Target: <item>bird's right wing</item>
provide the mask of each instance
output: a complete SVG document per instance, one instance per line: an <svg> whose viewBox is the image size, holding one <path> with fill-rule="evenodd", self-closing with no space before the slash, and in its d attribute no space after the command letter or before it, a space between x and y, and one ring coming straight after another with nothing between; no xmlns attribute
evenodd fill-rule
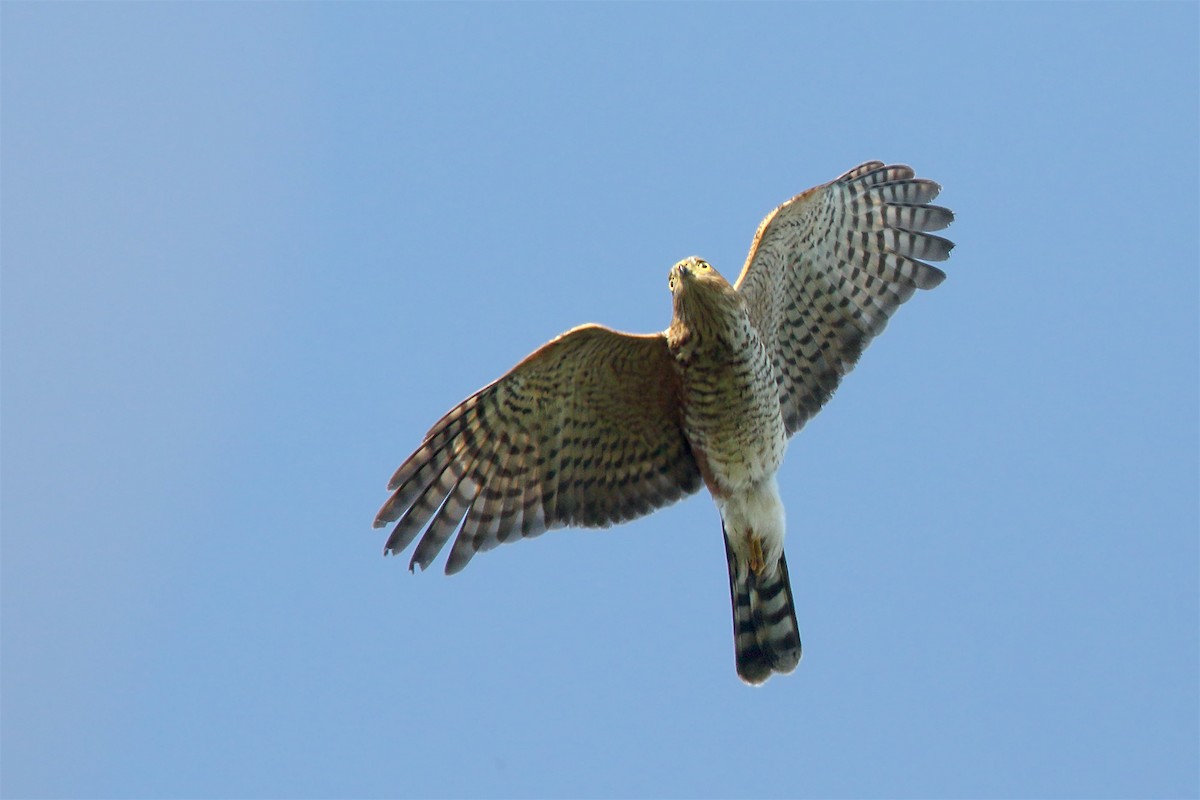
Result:
<svg viewBox="0 0 1200 800"><path fill-rule="evenodd" d="M447 575L461 570L475 553L521 537L533 537L548 529L567 525L601 527L638 517L700 489L700 473L681 428L678 376L663 334L636 336L589 324L572 330L538 349L504 376L460 403L431 428L421 446L398 469L387 488L394 493L375 517L376 528L396 521L385 550L399 554L424 530L409 566L427 567L457 529L458 534L446 564Z"/></svg>
<svg viewBox="0 0 1200 800"><path fill-rule="evenodd" d="M953 220L953 212L930 203L941 190L937 182L916 178L912 168L875 161L863 164L831 182L806 191L774 210L760 224L736 287L745 298L752 320L775 362L783 418L788 434L794 433L823 406L870 341L882 332L893 312L917 290L934 288L946 277L942 271L924 262L946 260L954 244L929 232L946 228Z"/></svg>

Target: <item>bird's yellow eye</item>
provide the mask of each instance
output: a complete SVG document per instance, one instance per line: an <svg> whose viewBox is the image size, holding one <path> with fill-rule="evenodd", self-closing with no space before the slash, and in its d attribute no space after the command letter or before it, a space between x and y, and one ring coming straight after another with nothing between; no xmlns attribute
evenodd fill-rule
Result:
<svg viewBox="0 0 1200 800"><path fill-rule="evenodd" d="M699 261L698 265L701 270L711 270L711 265L703 261Z"/></svg>
<svg viewBox="0 0 1200 800"><path fill-rule="evenodd" d="M675 284L675 279L673 275L669 276L668 283L669 290L673 292Z"/></svg>

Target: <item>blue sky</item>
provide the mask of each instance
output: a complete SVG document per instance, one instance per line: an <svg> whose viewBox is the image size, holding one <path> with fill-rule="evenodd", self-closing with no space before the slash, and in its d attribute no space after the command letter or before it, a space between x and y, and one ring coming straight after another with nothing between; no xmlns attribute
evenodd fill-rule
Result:
<svg viewBox="0 0 1200 800"><path fill-rule="evenodd" d="M631 796L1166 797L1198 794L1198 669L1198 7L1194 4L518 4L5 4L2 16L3 606L1 793L6 797ZM587 321L648 333L669 322L668 266L695 253L735 276L760 217L786 198L870 158L907 163L945 186L940 200L957 212L948 281L905 306L823 413L793 440L779 481L789 518L788 553L806 655L797 672L752 690L735 679L724 556L716 510L704 494L614 530L553 533L483 555L453 579L380 556L385 535L369 527L391 473L440 414L558 332Z"/></svg>

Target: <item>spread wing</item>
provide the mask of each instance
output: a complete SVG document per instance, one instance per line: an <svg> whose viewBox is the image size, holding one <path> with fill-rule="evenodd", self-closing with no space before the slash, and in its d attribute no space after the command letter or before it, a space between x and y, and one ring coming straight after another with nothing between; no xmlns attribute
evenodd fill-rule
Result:
<svg viewBox="0 0 1200 800"><path fill-rule="evenodd" d="M424 530L409 566L427 567L456 530L458 535L446 563L447 575L461 570L476 552L564 525L601 527L641 516L700 489L700 473L681 428L678 377L663 334L636 336L589 324L572 330L538 349L504 376L460 403L431 428L420 448L399 467L387 489L394 492L375 518L376 528L397 521L384 550L399 554Z"/></svg>
<svg viewBox="0 0 1200 800"><path fill-rule="evenodd" d="M789 435L797 431L824 405L870 341L883 330L892 314L918 289L933 289L946 275L926 262L946 260L954 244L929 232L945 228L954 220L951 210L930 204L941 190L937 182L916 178L912 168L875 161L863 164L831 182L806 191L774 210L760 224L736 287L746 299L750 315L775 361L782 413Z"/></svg>

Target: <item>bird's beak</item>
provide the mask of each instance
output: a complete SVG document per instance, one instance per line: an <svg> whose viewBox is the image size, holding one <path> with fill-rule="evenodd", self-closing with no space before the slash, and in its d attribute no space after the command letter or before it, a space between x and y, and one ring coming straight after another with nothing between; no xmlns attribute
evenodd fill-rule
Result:
<svg viewBox="0 0 1200 800"><path fill-rule="evenodd" d="M681 263L676 266L676 270L678 274L681 278L686 278L691 275L691 271L689 267L686 263Z"/></svg>

